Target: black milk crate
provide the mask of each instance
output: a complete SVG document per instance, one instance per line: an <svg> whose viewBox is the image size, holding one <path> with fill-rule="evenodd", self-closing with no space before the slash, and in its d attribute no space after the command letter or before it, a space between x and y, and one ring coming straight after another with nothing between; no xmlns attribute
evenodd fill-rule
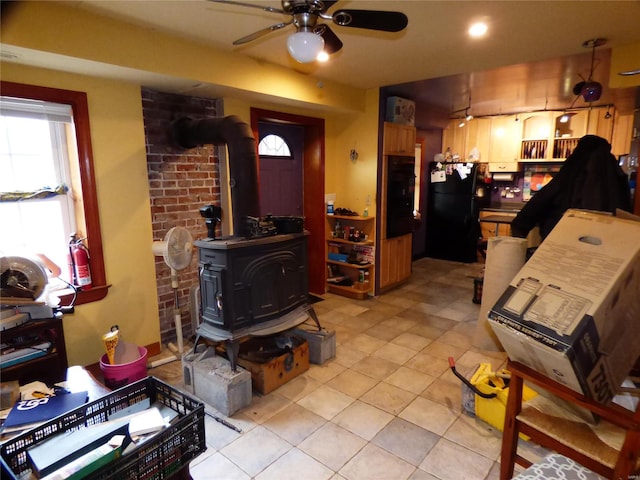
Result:
<svg viewBox="0 0 640 480"><path fill-rule="evenodd" d="M27 455L27 450L38 443L58 434L105 422L116 413L148 398L151 403L159 402L171 408L179 414L172 422L171 426L164 429L134 450L92 473L87 479L97 480L109 479L126 480L166 479L179 470L206 449L204 422L204 404L154 377L147 377L57 417L41 425L24 432L8 440L0 445L0 459L2 463L2 478L18 479L33 478Z"/></svg>

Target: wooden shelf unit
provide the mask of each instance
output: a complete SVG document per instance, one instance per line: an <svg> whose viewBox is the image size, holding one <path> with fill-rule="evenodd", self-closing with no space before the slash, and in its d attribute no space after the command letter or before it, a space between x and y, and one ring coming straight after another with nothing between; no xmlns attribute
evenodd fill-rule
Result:
<svg viewBox="0 0 640 480"><path fill-rule="evenodd" d="M326 215L326 230L327 256L326 260L327 270L327 280L326 285L327 291L355 299L365 299L373 291L375 270L375 217ZM346 228L357 230L367 236L366 240L353 241L348 239L336 237L336 226L339 222L340 230L344 232ZM329 279L334 271L339 271L341 275L349 278L353 283L349 287L332 283ZM355 250L362 256L366 256L369 260L367 264L351 263L347 262L346 257ZM329 258L330 253L345 255L345 261L334 260Z"/></svg>
<svg viewBox="0 0 640 480"><path fill-rule="evenodd" d="M62 321L62 316L56 318L32 320L18 326L2 331L2 342L10 344L13 342L22 343L36 338L42 341L48 341L53 344L45 355L38 357L0 369L0 375L3 381L17 380L21 385L38 380L47 383L56 383L64 380L68 366Z"/></svg>

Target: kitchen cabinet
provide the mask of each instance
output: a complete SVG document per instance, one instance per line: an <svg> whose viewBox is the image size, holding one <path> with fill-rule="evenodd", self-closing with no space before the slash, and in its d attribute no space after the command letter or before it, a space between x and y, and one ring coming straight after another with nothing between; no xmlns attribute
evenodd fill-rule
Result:
<svg viewBox="0 0 640 480"><path fill-rule="evenodd" d="M491 126L489 152L488 162L513 162L520 158L520 149L522 137L522 129L521 122L515 120L515 116L507 116L503 117L496 117L491 119Z"/></svg>
<svg viewBox="0 0 640 480"><path fill-rule="evenodd" d="M518 161L523 162L562 161L573 151L580 138L588 134L598 135L612 143L612 152L615 156L626 153L625 148L628 144L630 119L618 116L614 107L595 107L591 109L581 109L567 112L563 111L550 111L528 112L512 115L475 118L459 128L460 119L452 119L443 131L442 150L450 149L452 153L459 153L461 160L469 159L472 148L477 147L481 155L481 161L493 164L501 164L510 169ZM560 118L565 114L569 114L569 122L560 122ZM495 166L491 170L495 172L508 170Z"/></svg>
<svg viewBox="0 0 640 480"><path fill-rule="evenodd" d="M380 243L380 249L379 288L382 291L395 287L409 278L411 274L412 248L412 234L402 235L402 236L384 239Z"/></svg>
<svg viewBox="0 0 640 480"><path fill-rule="evenodd" d="M375 271L375 217L326 215L327 267L327 290L334 293L356 299L364 299L373 291Z"/></svg>
<svg viewBox="0 0 640 480"><path fill-rule="evenodd" d="M519 171L519 165L518 161L514 161L510 162L488 162L488 171L491 173L510 173Z"/></svg>
<svg viewBox="0 0 640 480"><path fill-rule="evenodd" d="M415 156L416 130L414 126L384 122L383 147L384 155L394 155Z"/></svg>

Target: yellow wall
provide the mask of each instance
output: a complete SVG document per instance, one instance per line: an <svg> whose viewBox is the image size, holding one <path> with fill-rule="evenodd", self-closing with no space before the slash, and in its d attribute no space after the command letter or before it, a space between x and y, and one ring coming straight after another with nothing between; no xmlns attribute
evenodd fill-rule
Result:
<svg viewBox="0 0 640 480"><path fill-rule="evenodd" d="M175 86L177 81L188 87L200 82L221 87L226 115L235 114L248 123L250 119L250 106L325 119L325 191L337 193L338 205L362 212L367 194L371 196L370 216L375 214L378 124L378 90L365 91L326 81L320 89L313 75L303 75L284 68L237 57L149 30L140 31L111 19L100 18L78 9L50 2L20 2L2 22L2 49L38 59L38 68L5 62L0 64L2 79L9 81L87 92L88 98L92 140L107 280L112 286L105 300L77 307L75 313L63 318L69 363L83 365L96 363L104 352L100 336L116 323L127 340L144 346L160 341L154 262L151 251L152 233L140 88L144 85L159 89L162 82ZM117 80L112 78L114 64L119 75L149 79L133 81ZM355 164L349 160L349 151L355 147L361 156ZM210 68L217 63L225 68Z"/></svg>
<svg viewBox="0 0 640 480"><path fill-rule="evenodd" d="M144 134L140 90L138 85L79 75L2 63L2 76L3 80L56 88L87 92L93 153L107 282L112 285L105 300L76 307L74 314L66 315L63 320L69 365L97 363L104 352L101 336L114 324L118 324L125 340L145 346L160 340L159 322L155 278L154 257L151 251L152 235Z"/></svg>

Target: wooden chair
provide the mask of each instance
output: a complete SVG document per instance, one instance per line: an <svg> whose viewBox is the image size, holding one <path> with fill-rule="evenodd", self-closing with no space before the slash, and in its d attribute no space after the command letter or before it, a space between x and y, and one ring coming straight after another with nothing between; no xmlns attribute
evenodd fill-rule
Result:
<svg viewBox="0 0 640 480"><path fill-rule="evenodd" d="M631 474L640 472L640 406L633 412L613 403L601 404L585 397L517 362L510 361L507 368L511 373L503 436L501 456L500 480L512 479L515 462L527 468L532 463L518 454L518 434L522 433L530 437L531 441L570 458L589 469L609 479L624 480L637 478ZM525 379L532 388L539 390L543 389L577 406L585 408L599 416L602 422L609 422L613 429L621 429L624 440L620 451L614 449L600 440L586 423L572 421L546 415L535 408L522 405L522 388Z"/></svg>

